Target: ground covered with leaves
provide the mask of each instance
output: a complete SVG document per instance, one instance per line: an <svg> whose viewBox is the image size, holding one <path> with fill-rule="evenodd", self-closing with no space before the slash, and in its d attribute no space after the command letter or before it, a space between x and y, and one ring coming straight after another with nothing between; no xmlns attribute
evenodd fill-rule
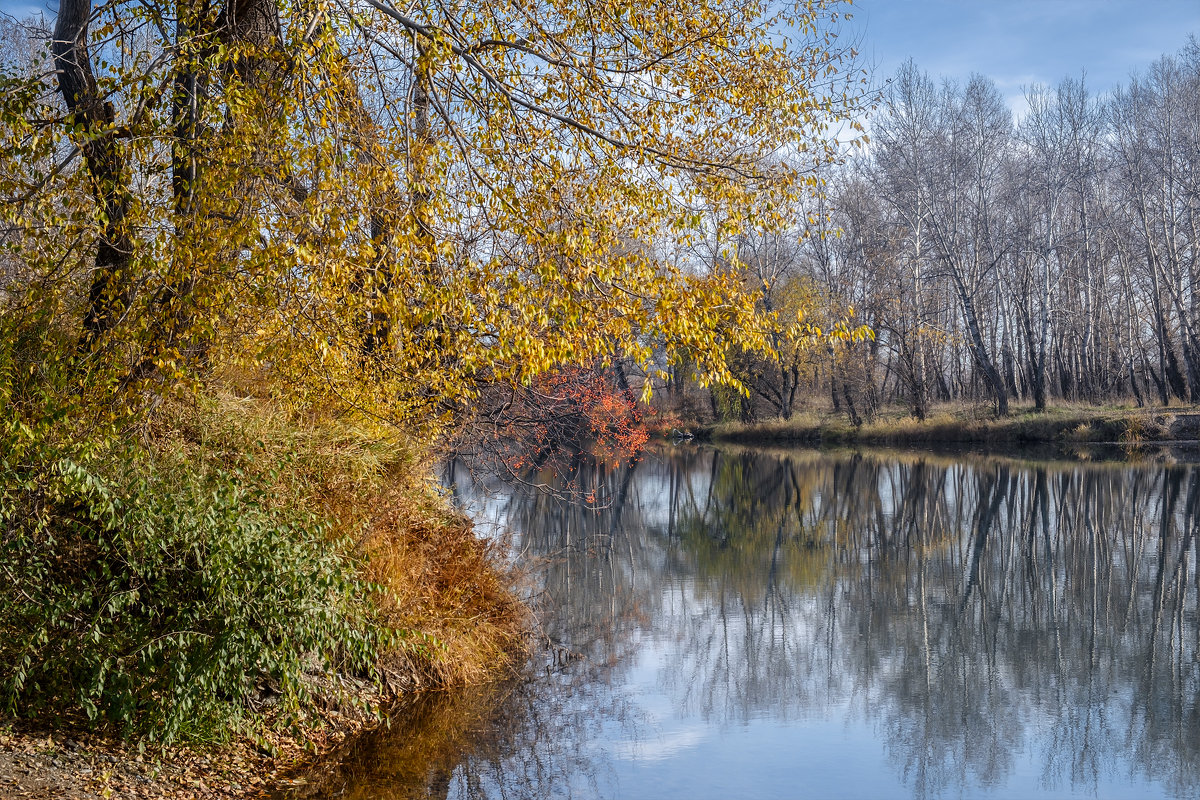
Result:
<svg viewBox="0 0 1200 800"><path fill-rule="evenodd" d="M100 800L104 798L175 798L180 797L241 798L264 794L273 781L275 771L268 758L247 747L227 747L218 755L185 750L174 750L139 753L136 747L87 734L56 735L9 729L0 734L0 797L56 800Z"/></svg>

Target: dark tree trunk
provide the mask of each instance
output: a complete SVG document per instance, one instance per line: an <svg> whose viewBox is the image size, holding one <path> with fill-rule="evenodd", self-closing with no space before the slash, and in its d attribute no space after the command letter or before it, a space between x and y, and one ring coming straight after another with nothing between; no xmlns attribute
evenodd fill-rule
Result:
<svg viewBox="0 0 1200 800"><path fill-rule="evenodd" d="M846 404L847 413L851 423L856 428L861 427L863 421L856 408L848 381L843 380L841 383L841 392Z"/></svg>
<svg viewBox="0 0 1200 800"><path fill-rule="evenodd" d="M1015 358L1011 347L1006 343L1002 348L1002 362L1004 366L1004 379L1009 393L1014 396L1018 396L1018 390L1015 369Z"/></svg>
<svg viewBox="0 0 1200 800"><path fill-rule="evenodd" d="M988 354L983 340L974 306L973 300L963 285L959 282L958 293L968 330L970 348L976 362L997 404L997 414L1005 417L1008 413L1008 396L1002 378Z"/></svg>
<svg viewBox="0 0 1200 800"><path fill-rule="evenodd" d="M93 194L103 216L103 227L99 237L80 346L80 351L89 352L120 319L131 299L132 277L130 273L133 245L125 225L131 201L127 183L125 158L121 148L112 105L103 99L92 70L88 46L88 26L93 7L90 0L61 0L51 48L60 90L71 118L79 133L77 140L83 155Z"/></svg>
<svg viewBox="0 0 1200 800"><path fill-rule="evenodd" d="M1144 407L1145 403L1142 393L1139 387L1132 360L1128 363L1128 375L1131 388L1139 408Z"/></svg>
<svg viewBox="0 0 1200 800"><path fill-rule="evenodd" d="M175 266L170 281L155 298L155 339L134 375L135 379L145 378L156 369L155 364L161 354L175 350L193 324L195 309L191 304L198 281L199 265L187 261L187 254L195 243L188 241L196 235L197 198L202 178L201 121L208 92L208 80L203 62L213 55L211 43L197 47L198 42L211 41L213 10L207 2L179 3L175 37L177 64L173 83L172 106L172 189L175 218ZM203 356L197 347L185 355L190 359Z"/></svg>

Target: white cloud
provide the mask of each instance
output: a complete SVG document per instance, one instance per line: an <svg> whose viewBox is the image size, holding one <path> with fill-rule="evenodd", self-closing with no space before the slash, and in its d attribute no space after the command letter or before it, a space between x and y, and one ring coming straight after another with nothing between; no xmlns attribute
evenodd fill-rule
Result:
<svg viewBox="0 0 1200 800"><path fill-rule="evenodd" d="M673 757L686 750L696 747L707 738L708 728L703 725L660 734L656 739L647 741L633 740L623 740L612 743L612 755L619 760L648 762L665 760Z"/></svg>

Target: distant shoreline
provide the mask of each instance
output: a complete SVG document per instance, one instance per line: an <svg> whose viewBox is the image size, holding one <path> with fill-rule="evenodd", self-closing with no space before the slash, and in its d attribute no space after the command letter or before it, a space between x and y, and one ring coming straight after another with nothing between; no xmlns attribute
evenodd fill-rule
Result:
<svg viewBox="0 0 1200 800"><path fill-rule="evenodd" d="M977 409L957 409L934 412L923 422L892 409L859 426L852 426L843 414L801 414L790 420L777 419L752 422L725 422L693 425L680 430L695 441L783 445L875 444L880 445L944 445L1104 444L1135 446L1145 443L1166 444L1195 444L1200 438L1200 407L1155 407L1139 408L1101 406L1052 408L1039 413L1025 407L999 419ZM671 438L670 431L659 431L665 438Z"/></svg>

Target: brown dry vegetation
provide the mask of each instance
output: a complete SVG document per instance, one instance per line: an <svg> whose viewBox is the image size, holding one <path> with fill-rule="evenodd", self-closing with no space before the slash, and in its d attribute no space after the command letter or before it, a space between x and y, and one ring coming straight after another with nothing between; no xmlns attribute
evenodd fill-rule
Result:
<svg viewBox="0 0 1200 800"><path fill-rule="evenodd" d="M397 487L378 495L365 546L365 577L387 590L380 607L388 625L413 632L405 646L385 655L384 668L389 681L399 688L470 685L493 679L512 667L514 655L520 652L525 641L525 612L511 588L516 579L509 566L502 565L494 544L477 538L469 521L446 510L441 500L425 489Z"/></svg>
<svg viewBox="0 0 1200 800"><path fill-rule="evenodd" d="M434 486L420 446L392 427L325 419L297 423L267 398L224 393L159 414L151 433L161 450L172 450L185 461L217 458L227 467L270 475L277 504L307 508L330 523L330 537L353 540L363 578L382 589L377 601L385 625L404 631L398 647L384 654L382 665L391 690L470 685L505 675L523 651L527 617L513 590L518 578L495 543L477 538L469 520L449 508Z"/></svg>

